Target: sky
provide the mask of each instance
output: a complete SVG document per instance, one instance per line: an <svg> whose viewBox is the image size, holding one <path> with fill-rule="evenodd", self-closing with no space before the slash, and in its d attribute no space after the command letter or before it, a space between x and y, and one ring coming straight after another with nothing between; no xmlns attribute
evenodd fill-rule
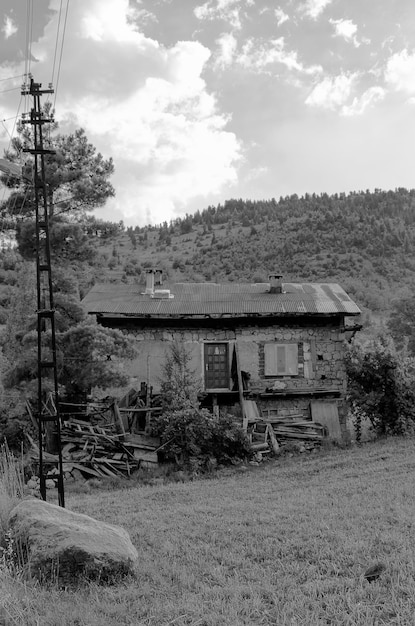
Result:
<svg viewBox="0 0 415 626"><path fill-rule="evenodd" d="M115 197L95 213L100 218L132 225L158 224L233 198L258 200L303 193L333 193L415 186L415 2L404 0L214 0L3 0L0 12L0 156L15 131L15 116L30 109L31 101L20 97L20 87L28 72L46 88L51 81L54 87L55 116L63 134L84 127L89 139L105 157L113 157Z"/></svg>

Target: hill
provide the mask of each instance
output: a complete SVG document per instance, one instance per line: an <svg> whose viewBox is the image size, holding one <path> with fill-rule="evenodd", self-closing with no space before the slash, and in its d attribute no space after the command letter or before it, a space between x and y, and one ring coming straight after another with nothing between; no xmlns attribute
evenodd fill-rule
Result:
<svg viewBox="0 0 415 626"><path fill-rule="evenodd" d="M361 307L381 316L388 315L392 300L411 294L415 286L415 190L398 189L394 191L355 192L347 194L294 196L261 201L235 199L158 226L130 227L89 218L84 230L96 252L95 258L78 269L81 296L97 281L144 282L145 268L160 267L170 280L201 280L223 282L239 281L252 282L266 281L270 271L280 270L286 281L338 281ZM3 250L0 269L0 292L14 283L14 270L18 264L14 254Z"/></svg>
<svg viewBox="0 0 415 626"><path fill-rule="evenodd" d="M110 242L112 259L116 259L116 273L110 271L107 277L130 281L141 280L145 267L160 266L171 279L178 280L238 281L255 282L266 280L270 271L280 270L285 280L322 281L338 281L362 307L379 314L388 314L392 300L407 295L413 291L415 284L415 190L398 189L394 191L354 192L349 194L292 196L262 201L229 200L222 204L155 227L129 228ZM107 255L111 252L107 244Z"/></svg>

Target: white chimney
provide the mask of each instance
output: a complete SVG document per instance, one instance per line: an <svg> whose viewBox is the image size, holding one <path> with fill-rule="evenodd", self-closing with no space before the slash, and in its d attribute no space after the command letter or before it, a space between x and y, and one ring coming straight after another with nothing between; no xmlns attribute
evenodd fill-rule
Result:
<svg viewBox="0 0 415 626"><path fill-rule="evenodd" d="M153 269L149 269L147 270L146 271L146 285L145 294L149 295L153 295L154 293L154 271Z"/></svg>
<svg viewBox="0 0 415 626"><path fill-rule="evenodd" d="M276 273L274 273L269 275L270 289L270 293L275 293L273 294L282 293L282 274Z"/></svg>

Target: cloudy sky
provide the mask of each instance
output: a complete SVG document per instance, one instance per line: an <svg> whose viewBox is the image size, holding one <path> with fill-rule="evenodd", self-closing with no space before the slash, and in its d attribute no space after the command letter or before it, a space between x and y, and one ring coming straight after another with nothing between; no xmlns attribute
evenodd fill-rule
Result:
<svg viewBox="0 0 415 626"><path fill-rule="evenodd" d="M159 223L232 198L267 199L284 195L415 186L415 2L409 0L210 0L3 0L0 15L0 150L7 145L14 128L14 117L30 104L20 100L21 76L29 71L45 86L52 80L56 90L56 117L63 133L80 126L105 157L113 156L116 170L113 180L117 196L98 214L103 218L132 224Z"/></svg>

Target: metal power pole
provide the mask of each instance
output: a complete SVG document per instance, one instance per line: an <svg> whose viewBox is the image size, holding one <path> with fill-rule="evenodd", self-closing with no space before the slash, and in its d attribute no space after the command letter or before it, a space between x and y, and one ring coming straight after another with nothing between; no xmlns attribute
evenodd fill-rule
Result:
<svg viewBox="0 0 415 626"><path fill-rule="evenodd" d="M36 266L37 288L37 343L38 351L37 358L38 400L37 411L39 446L39 473L41 498L46 501L46 478L57 478L59 504L64 508L64 491L61 434L61 421L59 407L56 349L55 315L53 295L49 229L49 215L52 208L47 205L50 200L45 171L45 155L56 153L52 150L44 148L43 135L43 124L52 123L51 119L45 117L41 107L40 100L42 95L54 93L52 88L42 90L41 85L30 78L30 84L22 86L22 95L30 95L33 99L33 107L30 112L30 119L23 119L22 122L31 124L33 131L33 147L24 150L34 155L34 181L36 224ZM50 474L47 469L50 464L45 461L45 450L58 452L58 474ZM48 402L45 384L45 378L53 380L53 399Z"/></svg>

